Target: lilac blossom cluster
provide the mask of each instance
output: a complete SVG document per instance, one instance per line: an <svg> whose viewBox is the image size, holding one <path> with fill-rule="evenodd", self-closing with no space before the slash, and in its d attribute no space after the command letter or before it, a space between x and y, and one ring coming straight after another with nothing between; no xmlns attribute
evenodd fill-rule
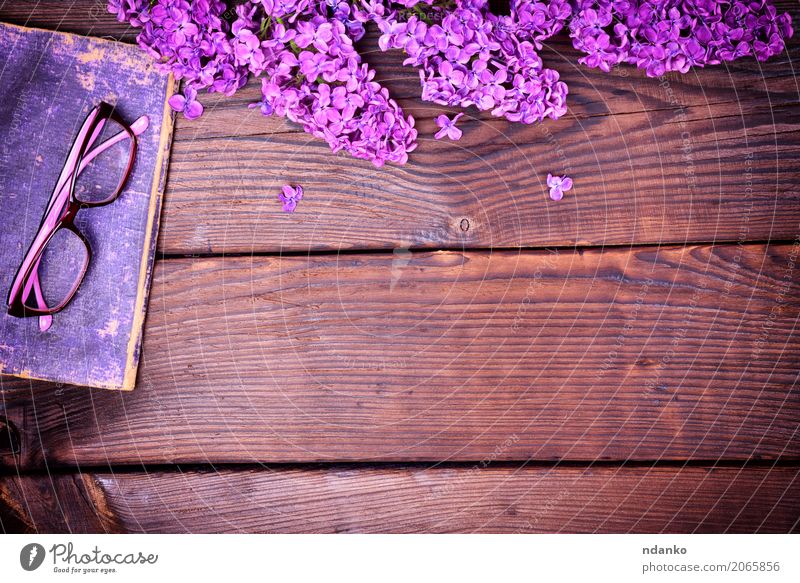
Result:
<svg viewBox="0 0 800 583"><path fill-rule="evenodd" d="M419 68L423 99L448 107L475 107L514 122L531 123L565 114L568 88L557 71L545 67L538 53L547 39L567 26L575 47L586 54L580 62L607 71L619 63L634 64L653 76L753 55L762 61L784 50L784 40L792 34L790 15L778 13L769 0L736 1L690 0L508 0L509 14L493 14L487 0L235 0L109 0L109 11L141 30L137 42L164 68L183 81L183 92L169 101L188 118L200 117L204 110L197 97L200 90L233 95L252 77L262 77L262 99L253 105L265 115L279 115L299 124L308 132L327 141L335 152L342 150L380 166L387 162L403 164L416 146L417 133L412 116L406 116L354 47L371 21L379 28L379 48L405 52L405 64ZM460 136L455 120L441 121L438 136Z"/></svg>
<svg viewBox="0 0 800 583"><path fill-rule="evenodd" d="M238 4L230 11L221 0L110 0L109 8L120 18L142 28L137 41L159 64L184 82L183 94L174 96L170 104L191 119L202 114L202 107L196 99L198 91L204 89L229 95L241 88L251 76L262 76L262 100L256 104L264 115L280 115L302 125L306 131L327 141L334 152L342 150L380 166L387 162L403 164L416 146L414 119L406 116L384 87L374 81L375 72L362 62L354 47L347 23L333 15L333 7L328 2L311 0L252 0Z"/></svg>
<svg viewBox="0 0 800 583"><path fill-rule="evenodd" d="M511 0L509 15L497 15L490 12L488 0L460 0L453 6L435 5L423 10L395 10L375 17L382 34L378 42L381 50L402 49L407 56L404 63L419 68L422 87L422 99L442 105L464 107L473 106L514 122L533 123L548 117L556 119L566 113L567 85L559 79L559 72L544 67L538 51L543 41L560 30L571 14L571 7L567 0L553 0L547 3Z"/></svg>
<svg viewBox="0 0 800 583"><path fill-rule="evenodd" d="M713 65L747 56L755 56L761 62L783 51L786 39L792 35L791 18L788 13L779 14L770 1L679 0L631 1L627 0L578 0L569 27L574 46L587 55L579 59L581 63L607 72L618 63L632 64L646 71L648 76L659 76L671 71L685 73L693 66Z"/></svg>

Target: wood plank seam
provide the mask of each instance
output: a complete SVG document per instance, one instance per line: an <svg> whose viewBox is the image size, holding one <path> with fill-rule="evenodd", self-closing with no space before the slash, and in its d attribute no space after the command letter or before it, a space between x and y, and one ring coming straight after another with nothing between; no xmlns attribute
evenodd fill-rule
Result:
<svg viewBox="0 0 800 583"><path fill-rule="evenodd" d="M698 467L681 470L593 470L482 469L374 470L221 471L212 473L92 474L55 476L50 482L35 478L0 479L0 528L24 531L81 532L459 532L795 532L800 511L797 499L799 470L731 470ZM26 508L19 500L31 499L36 503Z"/></svg>

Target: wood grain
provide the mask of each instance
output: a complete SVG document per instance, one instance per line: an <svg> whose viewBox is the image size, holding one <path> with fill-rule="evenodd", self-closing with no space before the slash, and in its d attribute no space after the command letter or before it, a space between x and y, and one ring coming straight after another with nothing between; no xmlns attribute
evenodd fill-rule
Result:
<svg viewBox="0 0 800 583"><path fill-rule="evenodd" d="M573 93L568 117L533 126L511 124L469 111L461 123L466 135L456 144L431 140L440 108L413 98L419 92L416 79L401 68L395 55L375 55L387 85L417 121L421 143L406 166L374 169L369 163L330 153L328 147L280 118L263 119L256 109L245 112L246 104L257 100L258 87L255 83L233 98L206 97L207 114L196 123L179 122L161 250L166 253L237 253L353 249L517 247L754 240L794 237L800 223L797 185L800 181L800 147L797 103L800 99L791 61L748 73L715 68L658 81L631 70L626 78L569 67L579 56L564 45L557 58ZM302 183L308 193L298 213L284 217L273 196L285 182ZM578 185L564 202L548 201L544 180L548 172L569 172ZM794 43L787 60L800 53Z"/></svg>
<svg viewBox="0 0 800 583"><path fill-rule="evenodd" d="M800 40L790 40L786 52L765 63L746 59L722 66L693 71L686 75L670 74L661 79L648 78L644 72L634 67L622 67L609 74L582 66L576 62L583 55L573 48L570 38L564 33L550 39L541 54L545 63L558 71L570 88L568 116L578 119L694 106L707 107L719 104L756 102L776 106L797 102L800 96L793 66L800 56ZM301 132L301 127L278 117L264 118L258 110L250 111L246 106L260 100L261 81L252 81L233 96L202 93L200 98L206 109L205 115L195 121L179 120L178 136L182 139L260 135L267 135L278 132ZM367 34L359 44L360 55L375 69L377 79L388 88L395 99L419 120L429 120L441 113L442 107L421 101L419 78L414 69L402 65L405 56L397 51L381 52L378 48L378 30L369 26ZM484 122L506 128L514 125L479 113L477 109L469 108L470 115L480 116ZM788 10L800 17L800 9L795 5ZM540 139L536 132L528 132L527 137L534 140Z"/></svg>
<svg viewBox="0 0 800 583"><path fill-rule="evenodd" d="M281 119L265 119L245 106L259 94L256 82L233 98L204 96L207 113L199 122L178 121L160 247L166 254L208 254L353 249L522 247L790 239L799 231L800 148L797 104L800 99L793 64L800 55L800 42L791 40L789 52L764 64L751 59L662 79L649 79L630 67L610 75L575 65L578 56L563 34L551 42L545 60L562 71L572 90L570 115L558 121L527 127L495 120L471 110L462 122L466 137L456 144L431 141L438 108L420 101L417 76L400 66L400 55L375 52L375 34L364 40L369 60L408 112L417 116L421 143L408 165L375 170L371 164L329 152L328 146ZM2 4L0 18L83 32L107 32L131 40L124 28L89 2L78 2L66 13L45 3ZM283 215L274 195L287 182L304 184L307 194L297 214ZM560 204L548 200L544 180L548 172L560 173L568 170L577 186ZM780 7L800 16L797 3L781 2Z"/></svg>
<svg viewBox="0 0 800 583"><path fill-rule="evenodd" d="M468 468L351 468L299 470L237 470L38 476L0 479L0 530L15 532L139 532L404 533L488 532L493 533L541 533L545 532L612 533L796 532L800 518L800 468L537 468L524 467Z"/></svg>
<svg viewBox="0 0 800 583"><path fill-rule="evenodd" d="M6 415L21 432L21 454L3 458L7 463L27 467L155 463L460 460L733 459L768 458L796 459L800 453L798 379L800 284L795 272L799 245L745 245L530 252L453 252L169 260L157 266L137 389L128 396L2 381Z"/></svg>
<svg viewBox="0 0 800 583"><path fill-rule="evenodd" d="M742 108L737 104L685 109L685 122L672 110L579 119L568 118L537 128L488 124L476 119L462 119L466 135L457 145L426 139L406 166L375 169L368 163L329 153L327 145L305 134L279 133L262 137L228 137L174 143L160 250L172 253L246 253L280 251L405 248L466 248L594 245L710 241L792 239L800 226L800 107ZM559 172L567 167L577 186L558 204L548 199L545 181L548 172ZM283 183L302 183L307 194L297 212L287 216L273 198ZM432 122L421 120L420 128L431 134ZM553 142L538 132L552 130Z"/></svg>
<svg viewBox="0 0 800 583"><path fill-rule="evenodd" d="M37 532L42 533L91 533L122 532L122 526L115 526L116 518L104 502L104 493L90 480L88 475L74 474L47 476L0 476L0 532L11 533Z"/></svg>

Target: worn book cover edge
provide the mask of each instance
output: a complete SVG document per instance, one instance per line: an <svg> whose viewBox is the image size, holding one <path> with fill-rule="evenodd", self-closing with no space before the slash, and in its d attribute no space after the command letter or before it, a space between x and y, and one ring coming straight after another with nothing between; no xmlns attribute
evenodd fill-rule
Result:
<svg viewBox="0 0 800 583"><path fill-rule="evenodd" d="M175 115L168 103L175 90L175 79L170 73L165 92L158 156L154 172L145 238L137 288L137 296L132 331L129 339L125 369L122 385L114 384L95 384L88 387L111 390L132 391L135 387L150 285L153 271L164 189L167 175ZM22 26L4 22L3 25L23 31L38 31L63 36L88 38L102 44L120 42L98 37L78 35L54 30ZM28 380L54 383L53 379L39 378L24 371L10 376Z"/></svg>
<svg viewBox="0 0 800 583"><path fill-rule="evenodd" d="M124 391L133 390L135 385L142 342L150 287L153 273L163 197L169 162L169 155L174 125L174 113L167 102L174 93L175 83L171 73L166 88L158 156L154 173L146 235L143 247L143 254L140 270L132 331L128 346L127 357L123 383L120 389Z"/></svg>

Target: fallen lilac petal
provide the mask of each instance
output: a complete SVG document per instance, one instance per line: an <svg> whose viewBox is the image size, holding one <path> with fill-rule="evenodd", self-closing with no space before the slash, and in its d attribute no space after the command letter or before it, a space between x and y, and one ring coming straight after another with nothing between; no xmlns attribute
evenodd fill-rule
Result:
<svg viewBox="0 0 800 583"><path fill-rule="evenodd" d="M553 200L562 200L564 192L569 191L573 185L572 179L566 176L553 175L548 172L547 179L547 184L550 190L550 198Z"/></svg>
<svg viewBox="0 0 800 583"><path fill-rule="evenodd" d="M283 204L283 208L284 212L290 213L294 211L297 206L297 204L303 197L303 187L300 185L293 187L290 185L284 185L281 192L278 194L278 198Z"/></svg>

